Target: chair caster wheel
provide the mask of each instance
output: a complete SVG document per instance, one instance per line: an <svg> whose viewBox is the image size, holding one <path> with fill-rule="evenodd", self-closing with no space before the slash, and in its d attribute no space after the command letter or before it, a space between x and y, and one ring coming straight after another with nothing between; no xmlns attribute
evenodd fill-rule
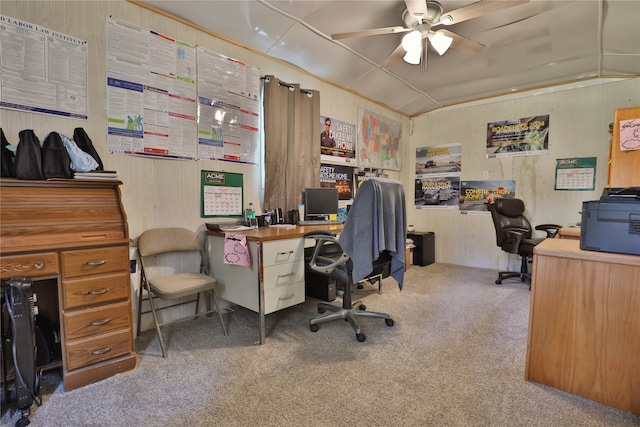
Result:
<svg viewBox="0 0 640 427"><path fill-rule="evenodd" d="M366 306L363 304L361 304L358 308L358 309L363 311L366 310Z"/></svg>
<svg viewBox="0 0 640 427"><path fill-rule="evenodd" d="M362 333L358 333L360 334L356 334L356 337L359 342L364 342L366 339L366 335Z"/></svg>
<svg viewBox="0 0 640 427"><path fill-rule="evenodd" d="M310 324L310 328L311 332L317 332L319 328L320 327L316 324Z"/></svg>
<svg viewBox="0 0 640 427"><path fill-rule="evenodd" d="M502 280L500 279L498 279L494 282L498 285L502 284Z"/></svg>
<svg viewBox="0 0 640 427"><path fill-rule="evenodd" d="M321 307L318 307L317 309L318 313L323 314L325 311L325 309Z"/></svg>
<svg viewBox="0 0 640 427"><path fill-rule="evenodd" d="M388 327L392 327L394 324L394 320L389 318L390 319L385 319L385 322Z"/></svg>

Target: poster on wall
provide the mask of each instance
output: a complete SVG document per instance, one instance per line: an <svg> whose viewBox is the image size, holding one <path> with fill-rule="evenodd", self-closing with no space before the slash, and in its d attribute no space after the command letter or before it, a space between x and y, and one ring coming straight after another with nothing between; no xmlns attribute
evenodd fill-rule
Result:
<svg viewBox="0 0 640 427"><path fill-rule="evenodd" d="M502 157L536 155L547 154L548 150L549 134L549 115L538 116L523 118L517 120L488 123L487 128L486 153L487 158L498 158Z"/></svg>
<svg viewBox="0 0 640 427"><path fill-rule="evenodd" d="M596 167L597 157L590 157L588 158L579 158L557 159L556 162L555 190L595 190Z"/></svg>
<svg viewBox="0 0 640 427"><path fill-rule="evenodd" d="M489 205L494 199L499 197L512 198L516 197L516 182L513 180L492 180L470 181L461 181L460 188L460 198L459 200L461 213L484 213L489 214Z"/></svg>
<svg viewBox="0 0 640 427"><path fill-rule="evenodd" d="M351 200L353 197L353 186L354 168L347 166L328 164L321 164L320 169L320 181L321 187L329 187L338 189L339 200Z"/></svg>
<svg viewBox="0 0 640 427"><path fill-rule="evenodd" d="M356 128L355 124L346 123L329 117L321 116L321 125L322 131L320 137L321 161L332 163L352 163L355 165L356 134Z"/></svg>
<svg viewBox="0 0 640 427"><path fill-rule="evenodd" d="M197 50L198 114L197 130L199 159L220 160L257 165L259 160L260 128L260 82L259 69L243 62L198 46Z"/></svg>
<svg viewBox="0 0 640 427"><path fill-rule="evenodd" d="M416 148L416 154L415 171L416 175L415 184L414 204L417 209L442 208L458 209L459 199L459 186L462 164L462 143L449 144L423 147Z"/></svg>
<svg viewBox="0 0 640 427"><path fill-rule="evenodd" d="M0 14L0 50L2 58L0 62L0 108L79 119L88 119L88 48L87 41L25 21Z"/></svg>
<svg viewBox="0 0 640 427"><path fill-rule="evenodd" d="M415 205L416 209L436 208L458 209L460 192L460 175L444 175L438 174L436 175L424 175L415 179Z"/></svg>
<svg viewBox="0 0 640 427"><path fill-rule="evenodd" d="M194 45L179 41L166 35L107 16L106 28L107 38L106 54L107 58L107 146L109 153L138 155L171 159L195 160L197 156L196 109L196 50Z"/></svg>
<svg viewBox="0 0 640 427"><path fill-rule="evenodd" d="M372 168L377 168L401 171L401 159L402 127L401 123L369 111L362 109L358 109L358 120L359 130L357 136L357 162L359 167Z"/></svg>

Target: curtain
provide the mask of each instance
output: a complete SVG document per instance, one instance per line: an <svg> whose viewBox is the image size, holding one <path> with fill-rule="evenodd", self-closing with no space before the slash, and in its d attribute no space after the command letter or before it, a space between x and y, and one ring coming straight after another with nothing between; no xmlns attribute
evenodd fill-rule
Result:
<svg viewBox="0 0 640 427"><path fill-rule="evenodd" d="M299 208L298 204L302 203L302 194L305 187L320 187L320 168L320 95L318 91L301 89L299 84L292 84L283 82L273 76L264 76L264 123L265 145L265 190L263 211L269 211L280 207L285 212Z"/></svg>

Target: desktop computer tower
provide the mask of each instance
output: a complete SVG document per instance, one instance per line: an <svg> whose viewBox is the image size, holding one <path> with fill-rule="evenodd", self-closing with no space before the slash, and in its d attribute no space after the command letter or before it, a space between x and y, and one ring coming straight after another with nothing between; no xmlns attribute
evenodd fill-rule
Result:
<svg viewBox="0 0 640 427"><path fill-rule="evenodd" d="M413 240L415 247L413 251L413 265L422 266L426 266L435 263L435 237L434 232L407 232L407 238Z"/></svg>
<svg viewBox="0 0 640 427"><path fill-rule="evenodd" d="M335 280L323 275L315 273L307 269L305 272L305 281L306 295L315 298L329 302L336 300L336 284Z"/></svg>

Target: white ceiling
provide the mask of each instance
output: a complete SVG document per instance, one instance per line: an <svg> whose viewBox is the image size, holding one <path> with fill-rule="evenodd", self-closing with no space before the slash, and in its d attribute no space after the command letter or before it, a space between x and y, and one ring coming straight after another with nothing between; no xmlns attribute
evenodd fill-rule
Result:
<svg viewBox="0 0 640 427"><path fill-rule="evenodd" d="M332 34L384 27L403 26L402 14L406 7L404 0L309 1L305 0L255 0L213 1L150 0L134 3L148 5L202 27L218 35L254 50L295 65L318 77L409 116L413 116L444 106L543 86L559 84L597 77L640 75L640 0L603 0L553 1L535 0L445 27L449 30L486 45L481 51L470 57L450 48L442 57L429 48L426 71L419 65L411 65L399 60L388 69L380 66L400 43L404 33L332 40ZM471 1L440 0L445 13L475 2Z"/></svg>

